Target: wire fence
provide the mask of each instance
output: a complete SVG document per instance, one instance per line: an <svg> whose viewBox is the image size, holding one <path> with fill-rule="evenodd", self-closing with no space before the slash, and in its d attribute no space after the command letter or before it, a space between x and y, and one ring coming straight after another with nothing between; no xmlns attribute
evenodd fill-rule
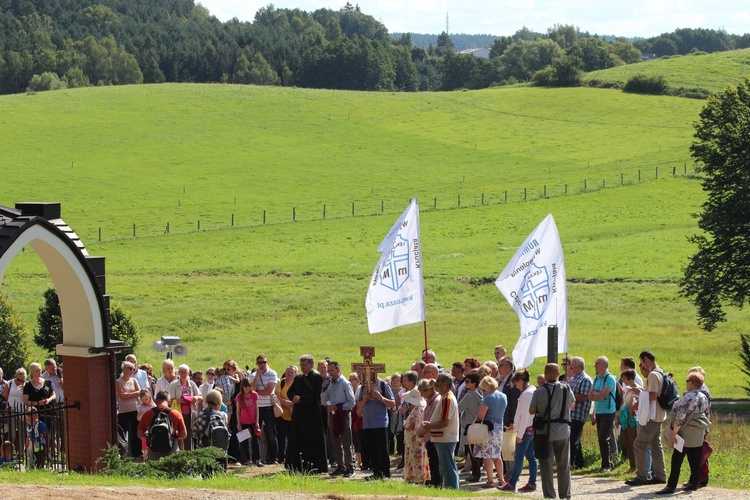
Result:
<svg viewBox="0 0 750 500"><path fill-rule="evenodd" d="M102 226L98 228L98 242L151 236L252 227L266 225L385 214L398 213L408 204L409 200L398 201L394 199L371 200L358 201L312 206L308 203L290 204L286 207L260 208L256 211L228 212L218 221L212 216L209 220L198 218L193 221L165 221L160 227L150 223L140 224L134 221L129 227L110 228L105 232ZM688 173L687 162L680 166L641 168L627 176L624 172L616 176L598 178L587 178L575 183L564 183L473 193L458 193L453 196L420 197L421 210L443 210L523 202L547 198L588 193L604 189L628 186L667 177L692 176L695 172Z"/></svg>

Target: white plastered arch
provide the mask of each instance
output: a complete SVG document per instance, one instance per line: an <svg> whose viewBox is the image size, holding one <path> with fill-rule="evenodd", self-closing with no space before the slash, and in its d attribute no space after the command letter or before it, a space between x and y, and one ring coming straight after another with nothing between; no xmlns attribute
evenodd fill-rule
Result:
<svg viewBox="0 0 750 500"><path fill-rule="evenodd" d="M68 355L90 358L89 347L104 347L104 335L101 306L95 286L81 261L81 255L76 255L69 244L62 239L68 236L50 229L43 224L36 223L24 230L0 257L0 285L7 268L14 256L28 245L38 254L48 271L58 295L63 323L63 344L57 345L57 354Z"/></svg>

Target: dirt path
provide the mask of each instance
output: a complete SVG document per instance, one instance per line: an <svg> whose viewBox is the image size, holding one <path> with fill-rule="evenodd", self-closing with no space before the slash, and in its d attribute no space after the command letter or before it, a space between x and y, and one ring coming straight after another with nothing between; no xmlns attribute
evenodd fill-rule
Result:
<svg viewBox="0 0 750 500"><path fill-rule="evenodd" d="M79 499L101 499L106 500L171 498L202 500L229 499L285 500L314 498L318 499L373 498L371 496L319 494L315 495L299 493L279 492L258 493L205 489L180 490L172 488L155 488L127 487L123 488L16 485L6 485L1 488L3 499L24 500L31 498ZM622 479L605 478L589 476L573 476L572 489L574 498L610 499L608 498L627 499L653 498L661 486L651 486L632 488L625 485ZM750 491L735 490L707 487L691 493L678 491L676 496L693 500L716 499L750 499ZM499 497L499 490L485 490L476 484L466 484L462 475L461 489L475 492L478 498ZM539 490L533 493L515 494L514 498L525 499L539 499L543 497L540 484ZM352 480L361 480L365 475L358 472ZM247 469L247 475L254 475L258 469ZM410 500L425 499L430 497L409 497ZM268 473L270 468L264 468L263 473ZM401 480L395 476L392 480ZM210 480L205 484L210 487ZM379 498L392 498L384 496Z"/></svg>

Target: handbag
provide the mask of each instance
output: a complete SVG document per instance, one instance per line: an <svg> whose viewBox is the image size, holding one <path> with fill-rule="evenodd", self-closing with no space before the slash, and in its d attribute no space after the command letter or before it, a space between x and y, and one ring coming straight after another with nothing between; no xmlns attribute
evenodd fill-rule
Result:
<svg viewBox="0 0 750 500"><path fill-rule="evenodd" d="M514 459L515 453L517 433L515 430L505 430L503 434L501 452L501 454L504 460L509 461Z"/></svg>
<svg viewBox="0 0 750 500"><path fill-rule="evenodd" d="M468 426L466 434L467 438L467 442L470 444L487 444L489 441L489 431L487 425L480 423L473 423Z"/></svg>
<svg viewBox="0 0 750 500"><path fill-rule="evenodd" d="M278 398L275 394L271 394L271 399L273 410L273 411L275 418L280 418L283 414L283 409Z"/></svg>

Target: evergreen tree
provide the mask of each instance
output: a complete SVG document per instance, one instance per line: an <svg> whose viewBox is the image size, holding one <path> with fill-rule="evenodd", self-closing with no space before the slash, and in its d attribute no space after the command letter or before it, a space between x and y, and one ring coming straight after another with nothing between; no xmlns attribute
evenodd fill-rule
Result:
<svg viewBox="0 0 750 500"><path fill-rule="evenodd" d="M47 351L47 356L51 357L55 355L56 346L62 343L63 335L61 313L58 296L54 288L50 288L44 292L44 303L40 308L37 316L38 330L34 336L34 342Z"/></svg>

